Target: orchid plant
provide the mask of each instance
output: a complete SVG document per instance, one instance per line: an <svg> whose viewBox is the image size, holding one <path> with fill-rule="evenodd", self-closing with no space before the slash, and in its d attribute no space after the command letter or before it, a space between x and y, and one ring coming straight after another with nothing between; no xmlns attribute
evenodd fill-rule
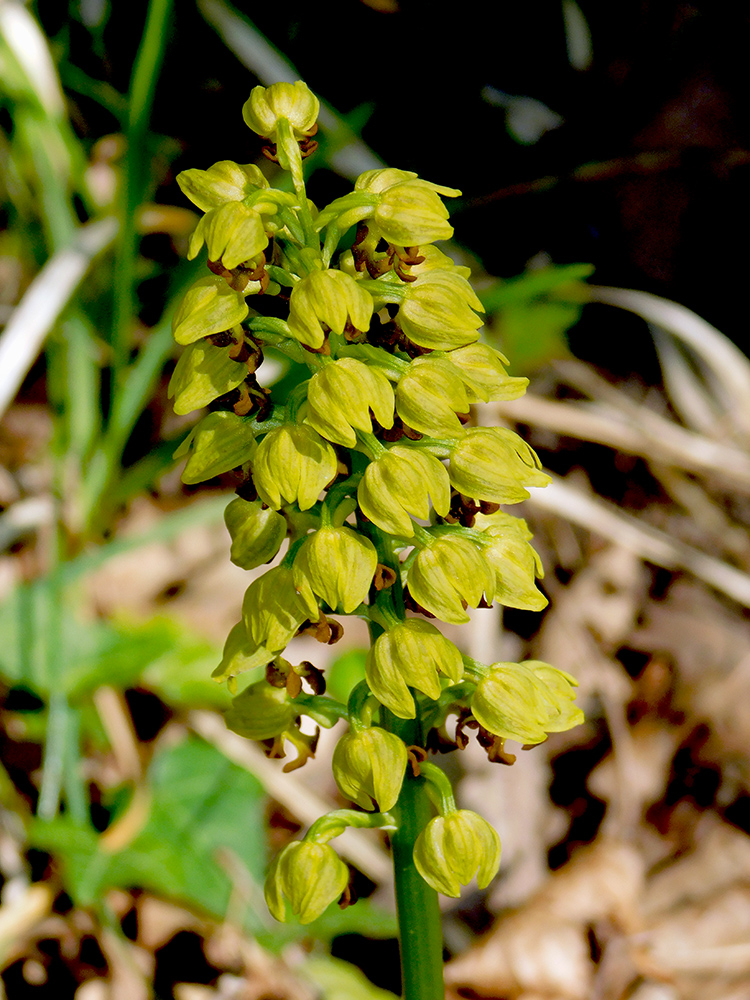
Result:
<svg viewBox="0 0 750 1000"><path fill-rule="evenodd" d="M169 385L178 415L209 407L176 453L187 458L182 480L191 485L235 469L240 483L226 513L233 562L248 571L274 564L252 580L214 676L235 694L225 720L230 729L261 744L269 758L295 754L283 769L301 767L315 752L317 733L302 732L301 719L329 728L344 723L332 760L337 787L357 808L335 810L319 819L272 862L264 890L273 917L309 923L348 891L349 871L329 842L350 826L386 830L393 848L406 1000L442 999L442 953L437 892L455 897L473 878L484 889L497 873L501 856L498 834L478 813L457 808L449 779L427 754L466 746L471 730L492 761L512 761L504 741L533 745L582 721L572 677L541 661L482 663L465 656L434 622L467 624L470 608L502 605L539 611L547 602L535 583L543 572L525 521L502 510L549 481L532 449L510 429L471 425L472 403L518 398L527 380L507 374L505 357L479 340L483 309L469 281L470 273L434 245L453 236L444 201L461 193L395 167L366 171L352 191L320 210L307 197L302 161L314 152L319 102L303 82L255 88L243 108L244 122L265 140L264 154L291 176L291 190L272 188L259 167L225 160L178 175L182 192L204 213L189 242L191 260L206 247L209 273L188 290L174 317L174 337L184 348ZM297 664L284 657L290 641L301 632L333 644L344 632L339 615L365 618L372 638L364 677L344 704L326 695L324 673L308 660ZM286 356L307 374L282 401L259 383L257 373L268 347Z"/></svg>

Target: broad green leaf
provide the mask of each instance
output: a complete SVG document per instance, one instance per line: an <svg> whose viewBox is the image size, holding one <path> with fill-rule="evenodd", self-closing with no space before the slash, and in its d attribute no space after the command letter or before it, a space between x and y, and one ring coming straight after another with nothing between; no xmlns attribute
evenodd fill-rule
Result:
<svg viewBox="0 0 750 1000"><path fill-rule="evenodd" d="M117 850L108 849L114 830L99 836L90 827L77 825L63 815L46 824L36 820L31 829L31 842L57 857L66 889L80 906L98 905L107 889L139 887L181 901L220 919L224 917L235 887L248 893L244 918L248 927L258 927L259 919L252 911L250 903L260 897L265 861L263 810L265 798L262 786L254 777L225 758L218 750L199 740L191 737L179 745L161 751L151 764L146 793L131 800L130 809L144 811L140 829L135 815L133 839ZM127 812L114 822L127 823Z"/></svg>

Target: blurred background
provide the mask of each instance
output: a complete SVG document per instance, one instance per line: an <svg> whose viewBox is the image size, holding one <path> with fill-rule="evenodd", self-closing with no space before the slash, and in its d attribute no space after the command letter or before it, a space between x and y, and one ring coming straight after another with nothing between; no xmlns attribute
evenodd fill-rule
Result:
<svg viewBox="0 0 750 1000"><path fill-rule="evenodd" d="M746 58L750 34L747 11L722 2L595 2L579 0L453 6L391 0L231 5L223 0L0 0L0 987L7 997L94 1000L382 999L401 989L387 845L362 832L340 838L358 902L305 928L273 923L261 898L266 859L321 813L341 805L329 771L334 735L324 732L316 759L292 774L226 729L220 714L229 696L209 678L252 576L232 565L222 513L236 486L230 476L187 488L171 455L198 415L174 417L166 390L177 356L169 325L176 302L204 265L186 262L187 239L198 218L175 184L178 171L225 159L259 163L273 184L275 170L241 120L241 108L253 85L302 78L322 100L320 150L307 162L310 195L319 207L345 192L363 171L387 163L463 192L450 206L456 239L445 249L471 269L487 312L486 336L532 384L523 400L477 408L478 422L516 427L537 449L555 482L515 511L528 519L545 564L546 613L485 609L451 638L486 662L535 657L576 675L588 722L503 766L489 764L477 744L439 759L457 784L460 805L480 810L500 831L505 861L493 886L444 903L449 996L535 1000L745 1000L750 994L750 621L750 369L745 304L750 153ZM341 698L363 675L364 628L346 620L344 640L332 648L297 638L294 652L325 668L330 689ZM280 399L287 385L284 367L270 362L263 374Z"/></svg>

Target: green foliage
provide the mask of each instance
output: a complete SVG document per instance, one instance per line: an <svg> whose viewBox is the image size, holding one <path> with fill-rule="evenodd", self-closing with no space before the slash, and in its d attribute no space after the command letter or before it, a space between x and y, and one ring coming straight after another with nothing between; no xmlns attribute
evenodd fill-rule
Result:
<svg viewBox="0 0 750 1000"><path fill-rule="evenodd" d="M34 821L30 833L32 845L52 852L59 861L67 889L79 905L97 907L108 889L141 887L187 904L220 919L226 916L234 890L238 893L244 922L256 930L259 922L251 905L259 892L265 865L263 809L266 795L257 779L226 759L218 750L192 737L177 746L164 749L153 759L145 784L131 800L135 830L121 847L110 849L121 838L113 836L118 823L129 823L128 810L117 816L111 829L101 837L88 825L77 824L64 815L49 822Z"/></svg>
<svg viewBox="0 0 750 1000"><path fill-rule="evenodd" d="M556 359L569 357L569 350L565 334L580 318L583 306L587 300L584 281L593 274L593 267L587 264L552 265L536 270L531 270L516 278L498 283L490 289L483 291L480 297L487 311L492 317L488 338L497 340L502 350L512 357L514 370L521 373L531 372Z"/></svg>

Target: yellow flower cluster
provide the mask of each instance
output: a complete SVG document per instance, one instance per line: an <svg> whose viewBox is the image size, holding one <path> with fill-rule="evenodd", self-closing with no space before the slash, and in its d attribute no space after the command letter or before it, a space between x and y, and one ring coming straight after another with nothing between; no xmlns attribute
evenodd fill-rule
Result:
<svg viewBox="0 0 750 1000"><path fill-rule="evenodd" d="M453 235L443 198L461 193L392 168L363 173L351 192L318 212L306 195L301 164L315 130L318 102L303 83L256 88L242 111L247 125L273 144L269 155L292 173L293 193L273 190L257 166L220 161L207 170L188 170L177 178L186 196L204 213L189 243L191 259L205 247L210 271L188 290L174 317L174 338L186 348L169 384L178 414L209 407L177 453L187 456L186 484L233 473L240 494L226 510L233 562L248 570L279 560L247 587L240 621L231 632L215 676L222 681L247 673L251 683L236 696L226 723L280 756L288 739L305 759L315 746L298 728L303 714L326 726L345 716L352 727L335 750L334 772L342 792L365 809L390 809L398 799L408 758L404 744L388 727L389 713L407 720L429 705L435 725L441 725L440 706L458 708L494 737L534 743L581 720L573 704L573 679L542 663L474 665L419 611L449 624L469 621L468 608L493 603L539 611L546 602L535 581L543 574L525 522L497 509L497 505L517 503L548 481L531 447L507 429L468 426L471 403L518 398L527 380L508 376L503 355L478 341L483 308L463 269L432 244ZM450 807L426 829L415 861L427 881L451 895L478 870L481 886L492 878L500 858L496 834L477 816ZM325 698L315 669L281 658L295 634L307 630L323 641L335 641L341 630L332 615L362 615L375 631L364 683L347 708ZM285 899L304 922L315 917L344 887L343 868L328 844L303 841L287 848L273 868L267 893L273 915L285 917ZM283 399L260 385L257 372L268 347L307 368L307 376ZM315 893L308 892L299 873L326 871ZM354 242L339 244L351 228Z"/></svg>

